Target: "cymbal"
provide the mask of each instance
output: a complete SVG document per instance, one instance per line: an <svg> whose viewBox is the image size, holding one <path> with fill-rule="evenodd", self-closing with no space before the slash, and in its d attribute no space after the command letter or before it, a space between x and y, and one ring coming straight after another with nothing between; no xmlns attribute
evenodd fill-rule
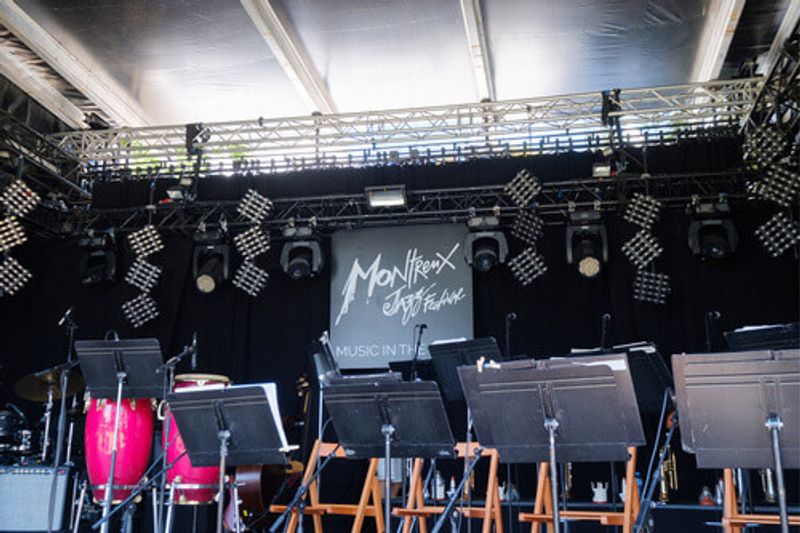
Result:
<svg viewBox="0 0 800 533"><path fill-rule="evenodd" d="M49 391L53 390L53 399L60 399L59 374L56 372L48 372L41 375L37 373L27 375L21 378L15 383L14 390L17 395L23 399L35 402L43 402L47 401ZM82 376L72 371L68 377L67 390L67 396L73 395L79 392L84 386L84 381Z"/></svg>

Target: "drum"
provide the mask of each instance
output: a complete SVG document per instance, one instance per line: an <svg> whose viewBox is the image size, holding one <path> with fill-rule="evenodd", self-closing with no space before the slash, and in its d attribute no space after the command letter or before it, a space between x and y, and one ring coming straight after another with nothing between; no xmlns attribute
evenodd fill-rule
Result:
<svg viewBox="0 0 800 533"><path fill-rule="evenodd" d="M120 406L119 428L117 444L117 454L113 484L113 502L119 502L128 496L146 471L151 452L154 429L153 405L150 398L143 399L123 399ZM95 500L99 502L103 501L105 496L105 486L108 480L112 455L116 406L116 402L108 399L88 399L85 428L85 451L88 475Z"/></svg>
<svg viewBox="0 0 800 533"><path fill-rule="evenodd" d="M219 467L193 467L188 455L184 455L167 471L167 481L171 488L174 486L174 502L183 505L192 505L207 504L213 502L217 491L219 472ZM175 376L174 392L190 389L227 387L230 383L230 379L226 376L207 374L183 374ZM178 428L173 417L169 417L169 436L170 444L167 454L167 462L172 464L186 449ZM165 431L162 437L162 447L164 444Z"/></svg>

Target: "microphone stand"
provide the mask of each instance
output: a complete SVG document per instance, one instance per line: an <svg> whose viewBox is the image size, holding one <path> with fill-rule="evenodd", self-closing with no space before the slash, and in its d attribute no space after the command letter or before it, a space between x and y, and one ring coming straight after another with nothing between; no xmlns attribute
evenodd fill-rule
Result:
<svg viewBox="0 0 800 533"><path fill-rule="evenodd" d="M510 360L511 356L511 324L517 317L516 313L511 312L505 315L505 339L504 354L505 360Z"/></svg>
<svg viewBox="0 0 800 533"><path fill-rule="evenodd" d="M419 355L420 346L423 333L426 328L425 324L415 325L415 330L419 327L419 332L416 339L414 356L412 360L411 371L411 381L417 381L418 377L417 372L417 362Z"/></svg>
<svg viewBox="0 0 800 533"><path fill-rule="evenodd" d="M720 311L710 311L706 313L704 322L705 328L705 335L706 353L712 353L711 326L713 322L721 317Z"/></svg>
<svg viewBox="0 0 800 533"><path fill-rule="evenodd" d="M606 343L608 331L608 326L611 320L611 316L608 312L602 315L601 330L601 340L600 345L601 351L605 352L606 348Z"/></svg>

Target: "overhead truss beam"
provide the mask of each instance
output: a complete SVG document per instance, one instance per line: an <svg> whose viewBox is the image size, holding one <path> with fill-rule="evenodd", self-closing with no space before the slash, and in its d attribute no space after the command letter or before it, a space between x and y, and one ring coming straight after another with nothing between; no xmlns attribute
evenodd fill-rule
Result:
<svg viewBox="0 0 800 533"><path fill-rule="evenodd" d="M460 0L461 11L472 64L472 68L480 101L495 101L496 97L488 47L480 0Z"/></svg>
<svg viewBox="0 0 800 533"><path fill-rule="evenodd" d="M760 71L769 76L779 59L785 42L790 39L797 30L800 22L800 0L790 0L780 25L776 33L770 48L763 62L759 67Z"/></svg>
<svg viewBox="0 0 800 533"><path fill-rule="evenodd" d="M324 113L336 113L336 107L324 81L317 71L295 29L284 13L278 11L272 0L241 0L241 3L287 75L295 87L312 110Z"/></svg>
<svg viewBox="0 0 800 533"><path fill-rule="evenodd" d="M695 61L691 80L698 82L703 82L718 78L722 68L745 5L746 0L712 0L709 5L706 22L701 37L699 49Z"/></svg>
<svg viewBox="0 0 800 533"><path fill-rule="evenodd" d="M0 23L7 28L21 41L57 72L61 76L96 105L119 125L139 127L152 123L149 117L122 85L112 78L100 65L86 54L68 49L36 22L12 0L3 0L0 4Z"/></svg>

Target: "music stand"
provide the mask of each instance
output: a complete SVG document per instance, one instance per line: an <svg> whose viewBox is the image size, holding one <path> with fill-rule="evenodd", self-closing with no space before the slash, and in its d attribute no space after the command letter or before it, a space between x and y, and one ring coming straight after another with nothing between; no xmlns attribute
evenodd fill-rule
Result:
<svg viewBox="0 0 800 533"><path fill-rule="evenodd" d="M287 465L285 454L291 449L286 440L277 403L277 392L273 383L233 386L222 389L176 392L168 395L167 401L187 450L192 466L219 466L217 533L221 533L224 508L224 479L226 466L255 464L274 465Z"/></svg>
<svg viewBox="0 0 800 533"><path fill-rule="evenodd" d="M723 333L728 345L733 351L800 349L800 322L786 324L763 326L749 326Z"/></svg>
<svg viewBox="0 0 800 533"><path fill-rule="evenodd" d="M681 415L682 441L685 451L695 454L698 468L741 468L745 469L774 468L778 487L780 520L783 532L788 532L788 517L782 468L800 469L800 350L775 351L762 351L713 354L675 354L672 358L678 408Z"/></svg>
<svg viewBox="0 0 800 533"><path fill-rule="evenodd" d="M327 387L325 402L340 443L348 458L359 459L383 457L386 465L385 488L385 527L389 532L391 516L391 477L388 473L392 457L451 458L455 456L454 450L455 444L438 387L435 382L427 381L407 382L385 380L368 382L331 384Z"/></svg>
<svg viewBox="0 0 800 533"><path fill-rule="evenodd" d="M487 360L501 361L501 354L494 336L470 340L447 342L434 342L428 346L433 368L445 399L449 402L464 401L465 397L460 384L457 370L458 366L475 365L483 356Z"/></svg>
<svg viewBox="0 0 800 533"><path fill-rule="evenodd" d="M111 461L105 492L102 515L104 518L109 514L113 497L113 486L118 448L119 424L121 402L123 398L148 398L159 397L161 390L161 381L157 375L157 371L163 360L158 339L144 339L104 340L80 340L75 342L75 349L88 392L95 398L115 398L116 402ZM108 532L109 520L102 523L101 533Z"/></svg>
<svg viewBox="0 0 800 533"><path fill-rule="evenodd" d="M643 445L645 440L626 355L617 355L510 362L480 369L475 366L457 368L481 445L497 449L506 462L517 463L549 462L554 530L558 533L560 527L558 510L556 462L592 462L627 461L629 447Z"/></svg>

